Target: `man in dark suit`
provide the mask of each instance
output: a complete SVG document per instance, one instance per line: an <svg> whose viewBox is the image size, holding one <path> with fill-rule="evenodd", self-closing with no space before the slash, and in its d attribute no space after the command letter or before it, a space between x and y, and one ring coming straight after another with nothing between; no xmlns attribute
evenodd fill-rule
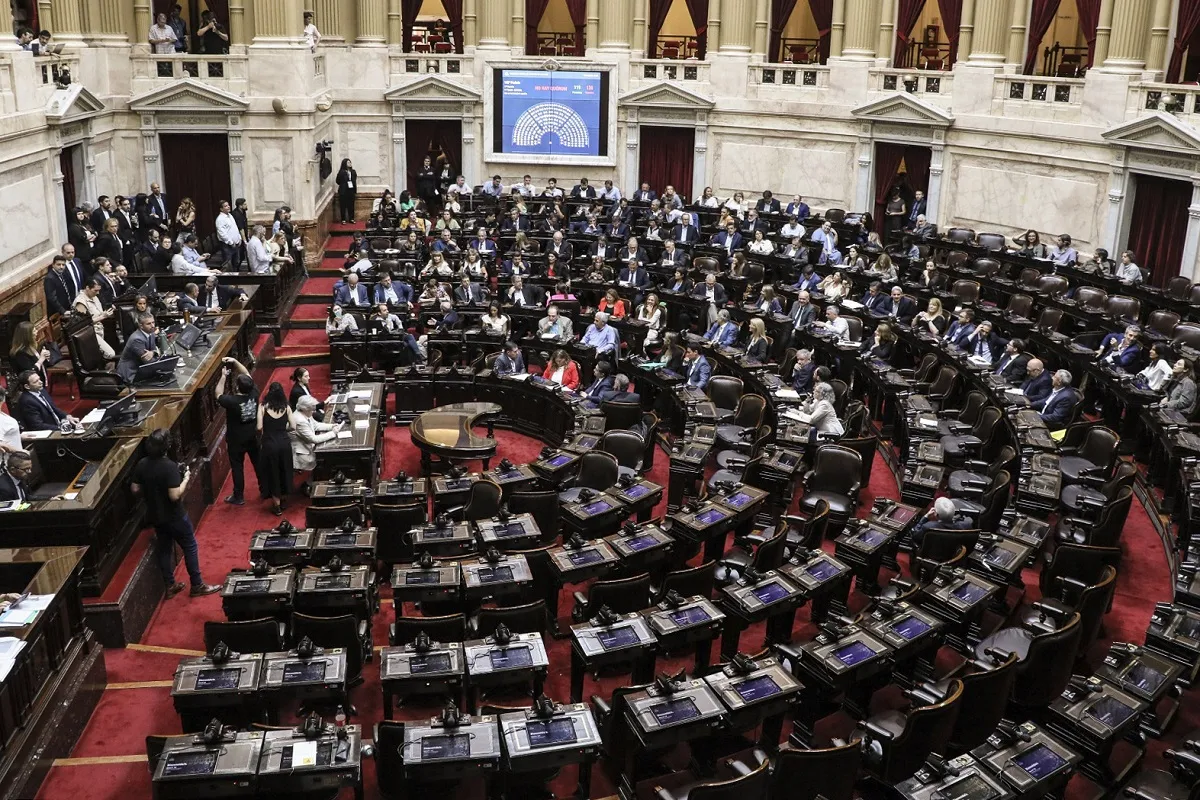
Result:
<svg viewBox="0 0 1200 800"><path fill-rule="evenodd" d="M1052 380L1050 375L1046 372L1042 361L1035 358L1029 360L1026 365L1027 377L1020 388L1031 408L1039 408L1052 391Z"/></svg>
<svg viewBox="0 0 1200 800"><path fill-rule="evenodd" d="M513 208L510 212L508 217L501 222L500 228L501 232L508 233L515 233L519 231L530 231L530 223L528 218L521 215L519 209Z"/></svg>
<svg viewBox="0 0 1200 800"><path fill-rule="evenodd" d="M671 237L680 244L694 245L700 241L700 233L697 227L693 224L693 220L690 214L685 213L681 216L680 221L672 231Z"/></svg>
<svg viewBox="0 0 1200 800"><path fill-rule="evenodd" d="M780 202L773 197L773 193L769 190L762 192L762 197L756 204L756 210L760 213L768 213L775 214L779 213L781 209Z"/></svg>
<svg viewBox="0 0 1200 800"><path fill-rule="evenodd" d="M953 501L946 497L939 497L924 517L914 525L911 536L915 547L919 546L926 532L933 529L962 530L969 530L974 526L969 517L958 513Z"/></svg>
<svg viewBox="0 0 1200 800"><path fill-rule="evenodd" d="M657 193L651 190L649 183L643 182L638 191L634 193L633 199L638 202L650 203L657 198Z"/></svg>
<svg viewBox="0 0 1200 800"><path fill-rule="evenodd" d="M618 252L616 257L624 264L634 260L640 266L645 264L646 260L646 254L644 249L640 247L637 237L629 237L626 246Z"/></svg>
<svg viewBox="0 0 1200 800"><path fill-rule="evenodd" d="M744 239L753 240L755 232L761 231L765 237L770 235L770 227L765 220L761 219L758 215L758 211L751 209L748 213L742 229Z"/></svg>
<svg viewBox="0 0 1200 800"><path fill-rule="evenodd" d="M506 303L522 307L531 307L538 306L540 302L540 295L536 286L528 286L524 284L523 276L513 276L512 283L506 294Z"/></svg>
<svg viewBox="0 0 1200 800"><path fill-rule="evenodd" d="M630 380L626 375L618 374L613 379L613 385L612 389L600 392L600 401L609 401L633 403L640 403L640 394L629 391Z"/></svg>
<svg viewBox="0 0 1200 800"><path fill-rule="evenodd" d="M99 298L103 309L107 310L113 307L115 300L121 293L113 274L113 267L106 257L99 256L92 263L92 276L100 283L100 293Z"/></svg>
<svg viewBox="0 0 1200 800"><path fill-rule="evenodd" d="M716 280L716 276L712 273L708 273L705 277L704 282L697 285L693 288L692 295L696 297L701 297L707 299L719 308L725 305L727 301L727 296L725 290Z"/></svg>
<svg viewBox="0 0 1200 800"><path fill-rule="evenodd" d="M593 259L598 256L606 260L611 259L616 257L617 249L609 243L607 238L604 234L600 234L595 242L589 249L589 257Z"/></svg>
<svg viewBox="0 0 1200 800"><path fill-rule="evenodd" d="M347 275L346 282L339 287L335 295L335 303L346 309L357 307L366 307L372 305L366 285L361 284L358 273L352 271Z"/></svg>
<svg viewBox="0 0 1200 800"><path fill-rule="evenodd" d="M923 192L918 190L915 193L913 201L909 210L908 219L905 226L906 229L913 230L917 227L919 219L924 217L927 209L927 202Z"/></svg>
<svg viewBox="0 0 1200 800"><path fill-rule="evenodd" d="M126 382L132 384L139 367L154 360L158 355L157 329L155 319L151 313L141 313L137 318L138 330L132 333L127 340L117 366L117 372Z"/></svg>
<svg viewBox="0 0 1200 800"><path fill-rule="evenodd" d="M614 379L612 375L612 365L606 361L598 361L594 368L594 381L579 393L584 397L599 402L604 393L611 391L614 384Z"/></svg>
<svg viewBox="0 0 1200 800"><path fill-rule="evenodd" d="M704 336L705 339L719 346L732 346L738 336L738 326L730 320L728 309L723 309L717 313L717 319L710 327Z"/></svg>
<svg viewBox="0 0 1200 800"><path fill-rule="evenodd" d="M671 269L686 265L687 261L687 254L683 251L677 248L674 239L668 239L664 241L664 248L659 262L661 266Z"/></svg>
<svg viewBox="0 0 1200 800"><path fill-rule="evenodd" d="M1061 369L1054 373L1051 384L1051 391L1038 410L1042 419L1051 431L1060 430L1066 427L1075 406L1079 401L1079 396L1070 386L1072 379L1070 372Z"/></svg>
<svg viewBox="0 0 1200 800"><path fill-rule="evenodd" d="M25 501L28 497L29 489L26 483L32 471L32 460L30 455L23 450L9 454L4 468L0 470L0 501Z"/></svg>
<svg viewBox="0 0 1200 800"><path fill-rule="evenodd" d="M1005 346L1006 342L992 331L992 322L983 319L972 334L967 337L962 346L969 356L992 365Z"/></svg>
<svg viewBox="0 0 1200 800"><path fill-rule="evenodd" d="M70 308L75 296L78 294L79 286L74 284L72 278L67 272L67 260L62 254L54 256L52 264L43 281L43 287L49 315L65 313Z"/></svg>
<svg viewBox="0 0 1200 800"><path fill-rule="evenodd" d="M63 256L67 259L66 269L72 280L74 285L81 288L92 275L92 271L90 263L84 263L77 257L75 248L72 244L68 243L63 245L60 251Z"/></svg>
<svg viewBox="0 0 1200 800"><path fill-rule="evenodd" d="M697 345L691 343L685 348L684 371L687 387L705 390L711 377L711 366L705 357L700 353Z"/></svg>
<svg viewBox="0 0 1200 800"><path fill-rule="evenodd" d="M1023 340L1014 338L1008 342L998 361L993 369L993 373L1001 376L1007 383L1016 384L1024 381L1027 371L1027 366L1030 362L1030 356L1023 353L1025 345Z"/></svg>
<svg viewBox="0 0 1200 800"><path fill-rule="evenodd" d="M510 341L505 343L503 352L496 358L493 371L496 376L505 376L522 374L527 372L521 351L518 345Z"/></svg>
<svg viewBox="0 0 1200 800"><path fill-rule="evenodd" d="M621 271L618 280L618 285L624 287L635 288L642 292L650 286L650 277L649 273L638 261L631 259Z"/></svg>
<svg viewBox="0 0 1200 800"><path fill-rule="evenodd" d="M817 274L811 264L805 264L797 281L797 283L792 286L800 291L815 292L823 279L821 275Z"/></svg>
<svg viewBox="0 0 1200 800"><path fill-rule="evenodd" d="M802 349L797 351L795 365L792 377L792 387L797 393L804 394L811 393L814 383L814 377L816 365L811 361L811 350Z"/></svg>
<svg viewBox="0 0 1200 800"><path fill-rule="evenodd" d="M571 243L565 240L562 231L555 231L552 236L552 240L546 252L555 254L560 264L564 265L569 263L573 256L573 248Z"/></svg>
<svg viewBox="0 0 1200 800"><path fill-rule="evenodd" d="M713 245L725 250L730 255L735 251L741 248L744 240L732 222L727 224L726 229L716 234L711 241Z"/></svg>
<svg viewBox="0 0 1200 800"><path fill-rule="evenodd" d="M884 314L903 325L910 326L917 312L916 303L910 298L905 296L900 286L893 286L890 293L890 299L884 308Z"/></svg>
<svg viewBox="0 0 1200 800"><path fill-rule="evenodd" d="M486 228L480 227L477 232L477 238L471 242L470 247L476 250L482 258L490 255L495 255L497 251L496 243L488 238Z"/></svg>
<svg viewBox="0 0 1200 800"><path fill-rule="evenodd" d="M570 194L572 198L595 199L596 193L594 187L590 186L587 177L582 177L577 185L572 189Z"/></svg>
<svg viewBox="0 0 1200 800"><path fill-rule="evenodd" d="M203 308L211 310L224 310L239 296L244 296L239 288L220 286L216 275L210 275L205 278L204 286L200 293L199 302Z"/></svg>
<svg viewBox="0 0 1200 800"><path fill-rule="evenodd" d="M148 204L152 214L169 224L171 216L166 196L162 193L160 185L156 182L152 182L150 186L150 193L148 196Z"/></svg>
<svg viewBox="0 0 1200 800"><path fill-rule="evenodd" d="M868 313L880 316L885 316L885 307L890 305L888 295L883 294L882 289L882 284L878 281L873 281L860 301L863 305Z"/></svg>
<svg viewBox="0 0 1200 800"><path fill-rule="evenodd" d="M801 290L789 313L795 331L801 330L817 320L817 308L812 304L809 292Z"/></svg>
<svg viewBox="0 0 1200 800"><path fill-rule="evenodd" d="M969 308L960 311L956 319L952 322L943 338L946 343L959 347L964 347L964 341L974 332L973 313Z"/></svg>
<svg viewBox="0 0 1200 800"><path fill-rule="evenodd" d="M912 234L915 239L927 239L936 238L938 232L935 224L929 223L924 215L920 215L917 219L916 223L912 230Z"/></svg>
<svg viewBox="0 0 1200 800"><path fill-rule="evenodd" d="M469 275L464 274L461 279L460 285L455 287L454 292L454 296L455 302L470 305L483 305L486 301L486 295L479 284L472 282Z"/></svg>
<svg viewBox="0 0 1200 800"><path fill-rule="evenodd" d="M27 370L18 376L17 383L23 389L17 404L17 417L23 431L58 430L61 422L67 420L74 424L78 421L64 412L55 404L38 373L32 370Z"/></svg>
<svg viewBox="0 0 1200 800"><path fill-rule="evenodd" d="M98 198L98 207L92 211L90 218L92 230L98 234L104 230L104 222L113 215L115 208L112 200L109 196L103 195Z"/></svg>

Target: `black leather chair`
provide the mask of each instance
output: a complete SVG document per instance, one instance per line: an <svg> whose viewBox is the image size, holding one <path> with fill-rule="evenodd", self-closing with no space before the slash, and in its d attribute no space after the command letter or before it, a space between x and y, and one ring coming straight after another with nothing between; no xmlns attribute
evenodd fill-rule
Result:
<svg viewBox="0 0 1200 800"><path fill-rule="evenodd" d="M514 514L527 513L532 515L542 534L542 543L548 543L556 540L560 531L561 523L561 507L557 491L538 491L536 492L514 492L509 495L507 503L510 512Z"/></svg>
<svg viewBox="0 0 1200 800"><path fill-rule="evenodd" d="M408 644L414 641L419 633L423 631L435 642L463 642L466 637L466 618L463 613L442 616L408 617L398 614L395 622L391 624L389 634L389 643L394 646Z"/></svg>
<svg viewBox="0 0 1200 800"><path fill-rule="evenodd" d="M855 512L861 487L862 464L860 455L853 450L839 445L826 444L817 448L813 468L804 477L805 493L800 502L799 510L810 515L814 514L819 500L828 504L830 510L829 523L836 535Z"/></svg>
<svg viewBox="0 0 1200 800"><path fill-rule="evenodd" d="M842 437L837 440L837 444L854 451L859 455L861 462L859 481L860 485L864 487L869 485L875 459L878 449L878 436L873 435L854 438Z"/></svg>
<svg viewBox="0 0 1200 800"><path fill-rule="evenodd" d="M1021 626L1033 629L1055 630L1074 613L1079 615L1081 631L1078 651L1080 655L1085 654L1098 635L1106 612L1115 592L1117 569L1107 565L1095 584L1083 584L1077 581L1065 579L1059 581L1057 592L1018 610L1015 616Z"/></svg>
<svg viewBox="0 0 1200 800"><path fill-rule="evenodd" d="M490 519L497 515L501 507L503 491L499 484L492 480L486 478L482 478L471 484L465 505L451 508L447 512L451 519L462 521L474 521Z"/></svg>
<svg viewBox="0 0 1200 800"><path fill-rule="evenodd" d="M1170 763L1171 771L1152 769L1142 769L1131 778L1122 791L1123 795L1134 800L1200 800L1200 784L1187 769L1180 768L1178 750L1166 749L1162 756Z"/></svg>
<svg viewBox="0 0 1200 800"><path fill-rule="evenodd" d="M981 661L988 657L990 651L1016 654L1018 659L1017 672L1012 689L1011 702L1024 709L1043 709L1059 696L1069 683L1082 632L1079 614L1072 614L1055 631L1034 630L1021 626L1005 627L988 636L976 645L973 652L974 658Z"/></svg>
<svg viewBox="0 0 1200 800"><path fill-rule="evenodd" d="M1071 580L1083 585L1098 584L1106 566L1118 567L1121 559L1121 548L1067 544L1061 544L1043 557L1043 566L1039 574L1039 588L1042 596L1055 596L1060 585L1066 580Z"/></svg>
<svg viewBox="0 0 1200 800"><path fill-rule="evenodd" d="M719 449L736 449L738 445L744 441L743 431L749 431L749 436L754 437L762 423L767 403L763 396L755 394L745 394L739 399L736 409L728 420L718 424L716 434L717 445Z"/></svg>
<svg viewBox="0 0 1200 800"><path fill-rule="evenodd" d="M629 709L627 696L647 688L646 684L641 685L618 686L614 688L610 699L606 700L598 695L592 695L590 699L592 709L601 737L603 751L605 758L601 760L601 764L607 767L614 784L618 783L622 777L621 770L628 754L642 749L633 735L626 720L626 713Z"/></svg>
<svg viewBox="0 0 1200 800"><path fill-rule="evenodd" d="M604 491L616 484L619 477L619 465L616 457L608 453L594 450L583 455L580 459L579 472L572 487L557 493L561 503L578 501L581 489L586 488L598 491Z"/></svg>
<svg viewBox="0 0 1200 800"><path fill-rule="evenodd" d="M936 528L925 531L918 548L910 560L913 574L921 584L928 584L943 567L955 567L963 565L979 539L980 529L961 530Z"/></svg>
<svg viewBox="0 0 1200 800"><path fill-rule="evenodd" d="M124 382L116 372L109 369L108 364L101 353L94 329L89 321L84 324L69 331L66 337L75 380L80 392L80 397L87 399L105 400L117 398L123 392Z"/></svg>
<svg viewBox="0 0 1200 800"><path fill-rule="evenodd" d="M600 451L613 455L617 459L619 476L637 476L642 470L642 462L646 447L645 440L637 433L627 430L609 430L602 436L599 446Z"/></svg>
<svg viewBox="0 0 1200 800"><path fill-rule="evenodd" d="M404 722L380 721L375 723L373 735L375 770L380 793L389 800L398 800L408 796L411 791L411 785L406 776L403 753L405 745Z"/></svg>
<svg viewBox="0 0 1200 800"><path fill-rule="evenodd" d="M825 536L829 519L830 508L828 503L824 501L818 501L810 515L806 518L788 515L783 519L787 526L785 530L786 543L785 548L785 558L791 559L798 548L806 550L814 550L820 548Z"/></svg>
<svg viewBox="0 0 1200 800"><path fill-rule="evenodd" d="M1060 516L1055 526L1054 539L1060 544L1073 544L1111 548L1116 548L1132 505L1133 487L1127 485L1119 488L1115 497L1102 503L1100 507L1074 517Z"/></svg>
<svg viewBox="0 0 1200 800"><path fill-rule="evenodd" d="M467 638L481 638L491 635L502 622L509 630L515 633L533 633L542 631L546 617L546 605L544 599L525 604L498 608L482 608L468 620Z"/></svg>
<svg viewBox="0 0 1200 800"><path fill-rule="evenodd" d="M950 498L971 500L978 502L984 493L992 484L992 479L1002 470L1009 472L1010 476L1020 463L1016 449L1011 445L1006 444L1001 447L996 456L990 462L971 460L965 462L962 469L952 471L947 480L947 493Z"/></svg>
<svg viewBox="0 0 1200 800"><path fill-rule="evenodd" d="M728 550L717 562L715 581L718 586L726 586L739 580L750 565L760 572L776 569L783 563L787 536L787 530L777 530L774 535L761 542L752 552L736 545Z"/></svg>
<svg viewBox="0 0 1200 800"><path fill-rule="evenodd" d="M985 660L968 659L934 682L926 682L913 690L927 702L934 702L945 698L953 680L961 682L963 690L959 713L949 740L947 756L955 756L973 749L981 744L993 733L1005 714L1012 686L1016 676L1017 656L1013 653L991 652Z"/></svg>
<svg viewBox="0 0 1200 800"><path fill-rule="evenodd" d="M715 460L720 472L726 472L734 474L734 479L744 468L747 461L758 455L773 437L773 428L768 425L760 425L751 440L743 439L728 450L723 450L718 452Z"/></svg>
<svg viewBox="0 0 1200 800"><path fill-rule="evenodd" d="M376 503L371 510L371 523L377 530L377 541L376 558L382 565L379 575L384 581L390 578L391 570L396 564L411 561L415 553L411 540L407 535L411 530L428 520L428 508L426 503L390 505Z"/></svg>
<svg viewBox="0 0 1200 800"><path fill-rule="evenodd" d="M973 390L966 394L961 408L943 408L938 413L938 421L937 432L939 436L961 435L971 431L978 421L983 410L987 403L987 396L983 391Z"/></svg>
<svg viewBox="0 0 1200 800"><path fill-rule="evenodd" d="M1001 515L1008 506L1011 496L1011 476L1007 470L1000 470L991 480L988 486L977 501L960 498L951 499L957 512L971 519L979 529L995 531Z"/></svg>
<svg viewBox="0 0 1200 800"><path fill-rule="evenodd" d="M852 800L862 761L862 750L859 742L836 743L826 748L803 749L790 740L777 751L768 795L771 800Z"/></svg>
<svg viewBox="0 0 1200 800"><path fill-rule="evenodd" d="M933 704L916 707L906 713L899 711L888 711L873 716L859 724L863 734L864 766L870 776L884 784L893 785L909 778L921 767L930 755L944 755L959 714L963 691L963 683L956 679L950 682L945 698ZM920 703L920 694L909 692L909 697Z"/></svg>
<svg viewBox="0 0 1200 800"><path fill-rule="evenodd" d="M1094 517L1105 504L1115 498L1121 487L1127 486L1131 487L1137 474L1137 467L1132 461L1119 461L1111 477L1106 480L1099 476L1081 478L1080 482L1063 487L1060 499L1061 513L1070 517Z"/></svg>
<svg viewBox="0 0 1200 800"><path fill-rule="evenodd" d="M939 441L945 463L955 466L961 465L967 460L979 454L987 453L1001 429L1000 422L1003 416L1002 412L994 406L988 406L981 411L978 419L968 434L943 436Z"/></svg>
<svg viewBox="0 0 1200 800"><path fill-rule="evenodd" d="M1010 300L1003 313L1004 317L1011 322L1015 321L1024 320L1027 322L1033 307L1033 298L1028 295L1018 293L1010 296Z"/></svg>
<svg viewBox="0 0 1200 800"><path fill-rule="evenodd" d="M582 622L593 618L602 606L607 606L614 612L621 614L642 610L650 606L651 582L648 573L627 578L597 581L592 584L585 596L582 592L574 592L574 607L572 611L572 619L576 622Z"/></svg>
<svg viewBox="0 0 1200 800"><path fill-rule="evenodd" d="M770 776L770 764L765 759L755 767L740 760L726 758L718 765L724 768L725 775L701 777L689 771L678 772L641 781L635 788L634 797L638 800L765 800Z"/></svg>
<svg viewBox="0 0 1200 800"><path fill-rule="evenodd" d="M351 519L356 526L362 526L364 517L362 505L354 503L342 505L321 507L309 505L305 510L305 523L306 527L317 529L322 528L336 528L342 525L346 519Z"/></svg>
<svg viewBox="0 0 1200 800"><path fill-rule="evenodd" d="M211 652L218 643L223 642L234 652L249 653L276 652L284 650L284 624L272 618L235 622L221 621L207 621L204 625L204 643L206 652Z"/></svg>
<svg viewBox="0 0 1200 800"><path fill-rule="evenodd" d="M642 411L641 404L636 402L606 400L601 402L600 409L605 418L605 430L627 430L634 427L641 419Z"/></svg>
<svg viewBox="0 0 1200 800"><path fill-rule="evenodd" d="M1114 432L1105 427L1090 426L1083 441L1076 450L1065 452L1060 449L1059 468L1064 486L1078 482L1084 477L1097 476L1105 478L1111 475L1116 460L1120 437Z"/></svg>
<svg viewBox="0 0 1200 800"><path fill-rule="evenodd" d="M740 470L735 468L716 470L706 483L706 489L709 494L716 492L721 483L742 483L761 488L765 488L764 473L762 464L764 456L758 455L743 464ZM738 466L734 463L734 467Z"/></svg>
<svg viewBox="0 0 1200 800"><path fill-rule="evenodd" d="M656 604L662 601L669 592L673 591L685 598L699 595L710 599L714 589L714 578L717 562L707 562L695 567L687 567L667 573L661 584L651 587L652 593L651 604Z"/></svg>
<svg viewBox="0 0 1200 800"><path fill-rule="evenodd" d="M313 616L293 612L291 627L292 641L297 642L306 637L321 648L341 648L345 650L347 658L346 676L348 689L363 683L362 671L364 662L373 659L372 640L369 621L361 620L352 615L342 615L329 617Z"/></svg>
<svg viewBox="0 0 1200 800"><path fill-rule="evenodd" d="M744 391L744 385L741 379L726 375L716 375L711 378L707 387L707 394L716 407L719 419L734 412Z"/></svg>

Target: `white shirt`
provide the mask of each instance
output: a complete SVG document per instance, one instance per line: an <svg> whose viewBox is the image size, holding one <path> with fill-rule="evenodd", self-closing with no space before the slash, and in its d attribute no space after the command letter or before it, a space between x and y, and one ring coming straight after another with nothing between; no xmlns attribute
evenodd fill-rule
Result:
<svg viewBox="0 0 1200 800"><path fill-rule="evenodd" d="M562 384L565 367L559 367L552 372L550 380L555 383Z"/></svg>
<svg viewBox="0 0 1200 800"><path fill-rule="evenodd" d="M832 320L826 320L824 324L826 330L836 333L839 339L843 340L847 340L849 336L849 329L848 322L840 316Z"/></svg>
<svg viewBox="0 0 1200 800"><path fill-rule="evenodd" d="M1171 377L1172 371L1171 365L1164 359L1158 359L1156 362L1146 367L1137 374L1144 378L1151 389L1156 391L1160 389L1165 382Z"/></svg>
<svg viewBox="0 0 1200 800"><path fill-rule="evenodd" d="M303 35L307 46L314 52L321 35L315 24L307 24L303 30Z"/></svg>
<svg viewBox="0 0 1200 800"><path fill-rule="evenodd" d="M178 254L173 255L169 266L172 273L178 275L207 275L211 274L210 270L202 266L195 265L185 259L182 254Z"/></svg>
<svg viewBox="0 0 1200 800"><path fill-rule="evenodd" d="M0 411L0 443L14 451L18 451L24 449L20 436L19 426L16 420L4 412Z"/></svg>
<svg viewBox="0 0 1200 800"><path fill-rule="evenodd" d="M1116 278L1122 281L1132 283L1140 283L1142 279L1141 271L1136 264L1131 263L1118 265Z"/></svg>
<svg viewBox="0 0 1200 800"><path fill-rule="evenodd" d="M264 274L270 272L272 262L270 254L262 240L256 236L252 236L247 243L247 254L251 273Z"/></svg>
<svg viewBox="0 0 1200 800"><path fill-rule="evenodd" d="M216 231L219 239L224 243L228 245L240 245L242 240L236 222L230 213L219 213L216 218Z"/></svg>
<svg viewBox="0 0 1200 800"><path fill-rule="evenodd" d="M148 38L151 40L159 40L152 45L154 54L174 54L176 35L174 29L167 25L162 26L156 25L152 25L149 30L149 34ZM168 41L160 41L164 39Z"/></svg>
<svg viewBox="0 0 1200 800"><path fill-rule="evenodd" d="M446 193L449 195L456 195L462 193L471 194L471 187L465 184L460 185L456 183L447 188Z"/></svg>

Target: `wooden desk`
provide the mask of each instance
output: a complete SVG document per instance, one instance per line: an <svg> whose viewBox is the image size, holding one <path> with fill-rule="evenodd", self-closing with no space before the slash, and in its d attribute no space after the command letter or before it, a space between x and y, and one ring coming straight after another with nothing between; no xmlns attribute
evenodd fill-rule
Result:
<svg viewBox="0 0 1200 800"><path fill-rule="evenodd" d="M333 439L316 446L316 464L313 474L314 480L329 480L340 470L350 479L361 479L373 485L379 471L383 438L380 414L383 407L384 387L383 383L354 383L349 385L346 398L341 402L326 402L326 421L331 423L336 412L345 412L351 421L343 432L351 435Z"/></svg>
<svg viewBox="0 0 1200 800"><path fill-rule="evenodd" d="M492 426L496 417L501 413L501 406L492 402L466 402L441 406L421 414L413 421L410 430L412 441L420 449L423 474L431 474L435 456L448 461L461 461L482 460L484 469L488 469L490 458L495 455L497 444L492 434ZM485 421L488 426L488 437L480 437L473 432L472 427Z"/></svg>

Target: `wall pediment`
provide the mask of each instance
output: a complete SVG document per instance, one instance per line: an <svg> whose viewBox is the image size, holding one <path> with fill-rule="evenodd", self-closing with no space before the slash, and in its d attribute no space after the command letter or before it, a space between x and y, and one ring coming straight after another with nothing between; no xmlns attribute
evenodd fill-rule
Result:
<svg viewBox="0 0 1200 800"><path fill-rule="evenodd" d="M91 117L105 108L103 102L81 84L73 83L66 88L57 90L52 94L45 107L45 113L48 124L61 125L83 120Z"/></svg>
<svg viewBox="0 0 1200 800"><path fill-rule="evenodd" d="M242 113L248 109L249 103L241 98L193 79L185 79L134 98L130 101L130 109L140 113L163 111L208 112L223 113Z"/></svg>
<svg viewBox="0 0 1200 800"><path fill-rule="evenodd" d="M714 102L696 93L669 83L663 82L641 89L627 93L619 98L619 103L623 106L660 109L683 109L695 111L709 111L715 106Z"/></svg>
<svg viewBox="0 0 1200 800"><path fill-rule="evenodd" d="M952 124L954 117L946 111L905 93L896 93L856 107L851 112L854 117L860 120L871 122L895 123L909 125L920 125L945 128Z"/></svg>
<svg viewBox="0 0 1200 800"><path fill-rule="evenodd" d="M1200 133L1194 128L1163 112L1155 112L1137 120L1112 127L1101 134L1103 138L1113 144L1148 150L1167 151L1200 157Z"/></svg>
<svg viewBox="0 0 1200 800"><path fill-rule="evenodd" d="M386 93L383 97L389 102L412 101L479 102L482 96L479 91L430 75L408 84L396 88Z"/></svg>

